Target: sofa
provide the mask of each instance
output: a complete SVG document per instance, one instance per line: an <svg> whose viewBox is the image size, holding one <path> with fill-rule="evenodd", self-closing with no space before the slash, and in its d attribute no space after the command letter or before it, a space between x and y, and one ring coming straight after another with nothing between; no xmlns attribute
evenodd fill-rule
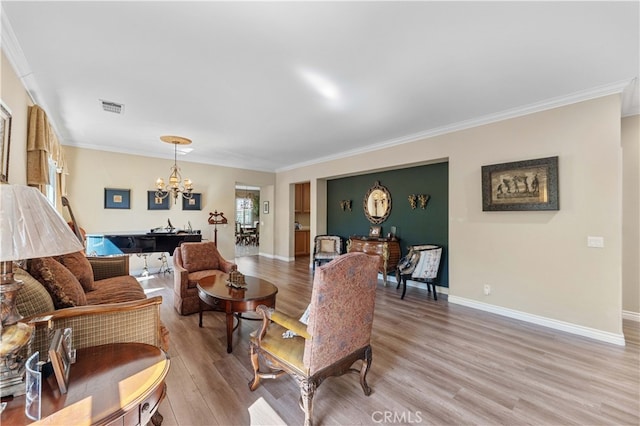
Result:
<svg viewBox="0 0 640 426"><path fill-rule="evenodd" d="M18 312L26 318L22 321L34 320L36 331L33 351L46 350L48 342L46 330L42 328L42 321L49 327L57 328L70 326L74 329L73 342L74 347L85 347L121 341L135 341L152 344L168 351L169 333L159 320L159 306L163 300L160 296L148 300L140 283L129 273L128 256L106 257L86 257L82 251L61 256L32 259L25 262L24 268L15 268L14 277L24 283L16 298ZM146 307L146 313L133 312L142 307ZM147 316L143 320L139 315ZM142 321L146 326L137 321Z"/></svg>
<svg viewBox="0 0 640 426"><path fill-rule="evenodd" d="M188 315L200 311L200 300L198 295L197 284L200 279L209 276L214 275L214 271L221 271L228 273L237 270L237 265L230 261L226 260L220 255L214 242L185 242L175 249L173 256L174 276L174 306L177 312L183 315Z"/></svg>

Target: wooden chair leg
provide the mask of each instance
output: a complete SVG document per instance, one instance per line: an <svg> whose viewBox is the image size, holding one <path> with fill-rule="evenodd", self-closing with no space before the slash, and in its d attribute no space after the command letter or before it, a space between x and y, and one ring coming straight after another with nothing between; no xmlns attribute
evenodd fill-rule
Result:
<svg viewBox="0 0 640 426"><path fill-rule="evenodd" d="M254 372L254 377L249 383L249 387L251 391L255 391L260 384L259 363L258 356L258 352L253 344L250 344L250 356L251 362Z"/></svg>
<svg viewBox="0 0 640 426"><path fill-rule="evenodd" d="M365 355L360 372L360 383L364 393L368 397L371 393L371 389L368 385L366 381L366 377L370 368L372 360L372 349L370 345L365 351Z"/></svg>
<svg viewBox="0 0 640 426"><path fill-rule="evenodd" d="M407 276L402 274L401 279L403 285L403 289L402 292L401 299L404 299L406 293L407 283Z"/></svg>
<svg viewBox="0 0 640 426"><path fill-rule="evenodd" d="M305 418L304 423L305 426L312 426L313 424L312 418L313 410L313 398L316 388L316 384L314 380L306 378L304 378L300 383L301 399L302 407L305 414Z"/></svg>

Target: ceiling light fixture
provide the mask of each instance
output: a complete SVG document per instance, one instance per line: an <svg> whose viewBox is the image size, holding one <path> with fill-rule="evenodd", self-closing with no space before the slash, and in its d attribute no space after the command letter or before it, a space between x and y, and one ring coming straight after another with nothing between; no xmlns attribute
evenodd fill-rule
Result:
<svg viewBox="0 0 640 426"><path fill-rule="evenodd" d="M177 202L178 196L181 194L184 198L188 199L192 198L193 185L191 180L186 177L182 183L182 178L180 174L180 170L177 165L177 149L178 145L187 145L192 143L191 140L183 137L175 136L161 136L160 139L164 142L174 144L174 163L171 169L171 173L169 178L169 182L166 186L162 178L156 179L156 189L155 196L160 199L164 199L170 194L172 194L174 199L174 203Z"/></svg>

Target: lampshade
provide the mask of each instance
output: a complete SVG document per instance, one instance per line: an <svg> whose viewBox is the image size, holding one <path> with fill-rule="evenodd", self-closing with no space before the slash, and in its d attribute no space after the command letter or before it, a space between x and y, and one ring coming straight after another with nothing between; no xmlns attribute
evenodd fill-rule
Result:
<svg viewBox="0 0 640 426"><path fill-rule="evenodd" d="M46 198L36 188L20 185L0 184L0 261L12 261L33 258L59 255L84 250L83 246L60 214L54 209Z"/></svg>

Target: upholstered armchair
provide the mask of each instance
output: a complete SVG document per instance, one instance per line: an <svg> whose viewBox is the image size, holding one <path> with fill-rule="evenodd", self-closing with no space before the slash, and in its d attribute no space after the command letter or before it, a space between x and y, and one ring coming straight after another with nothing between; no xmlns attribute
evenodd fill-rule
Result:
<svg viewBox="0 0 640 426"><path fill-rule="evenodd" d="M317 235L314 239L313 266L313 270L315 271L316 266L320 266L321 264L329 262L336 258L342 254L343 241L340 236L330 235Z"/></svg>
<svg viewBox="0 0 640 426"><path fill-rule="evenodd" d="M439 271L440 264L442 256L442 246L427 244L425 245L418 245L410 246L407 254L399 263L396 271L397 289L402 283L403 287L401 299L404 299L406 292L406 283L408 278L414 281L426 283L429 294L432 286L433 290L434 300L437 300L437 294L435 286Z"/></svg>
<svg viewBox="0 0 640 426"><path fill-rule="evenodd" d="M303 410L305 414L305 425L312 425L312 402L316 388L328 377L341 375L348 372L357 372L360 376L360 384L366 396L372 392L365 379L372 362L372 350L370 341L373 319L379 257L356 252L343 255L329 263L318 268L315 273L309 311L308 326L281 312L262 306L255 309L264 317L261 329L252 336L250 344L251 361L254 371L254 378L248 385L253 392L259 386L261 379L279 377L285 373L291 375L299 385ZM259 368L262 360L270 371L265 373ZM352 368L353 363L362 360L359 370ZM288 338L291 334L288 329L297 335Z"/></svg>
<svg viewBox="0 0 640 426"><path fill-rule="evenodd" d="M191 314L199 311L200 304L200 300L198 295L197 284L199 280L212 274L212 271L220 270L227 273L237 269L237 265L230 261L225 260L218 251L214 242L185 242L175 249L173 256L174 276L174 306L178 313L185 315Z"/></svg>

